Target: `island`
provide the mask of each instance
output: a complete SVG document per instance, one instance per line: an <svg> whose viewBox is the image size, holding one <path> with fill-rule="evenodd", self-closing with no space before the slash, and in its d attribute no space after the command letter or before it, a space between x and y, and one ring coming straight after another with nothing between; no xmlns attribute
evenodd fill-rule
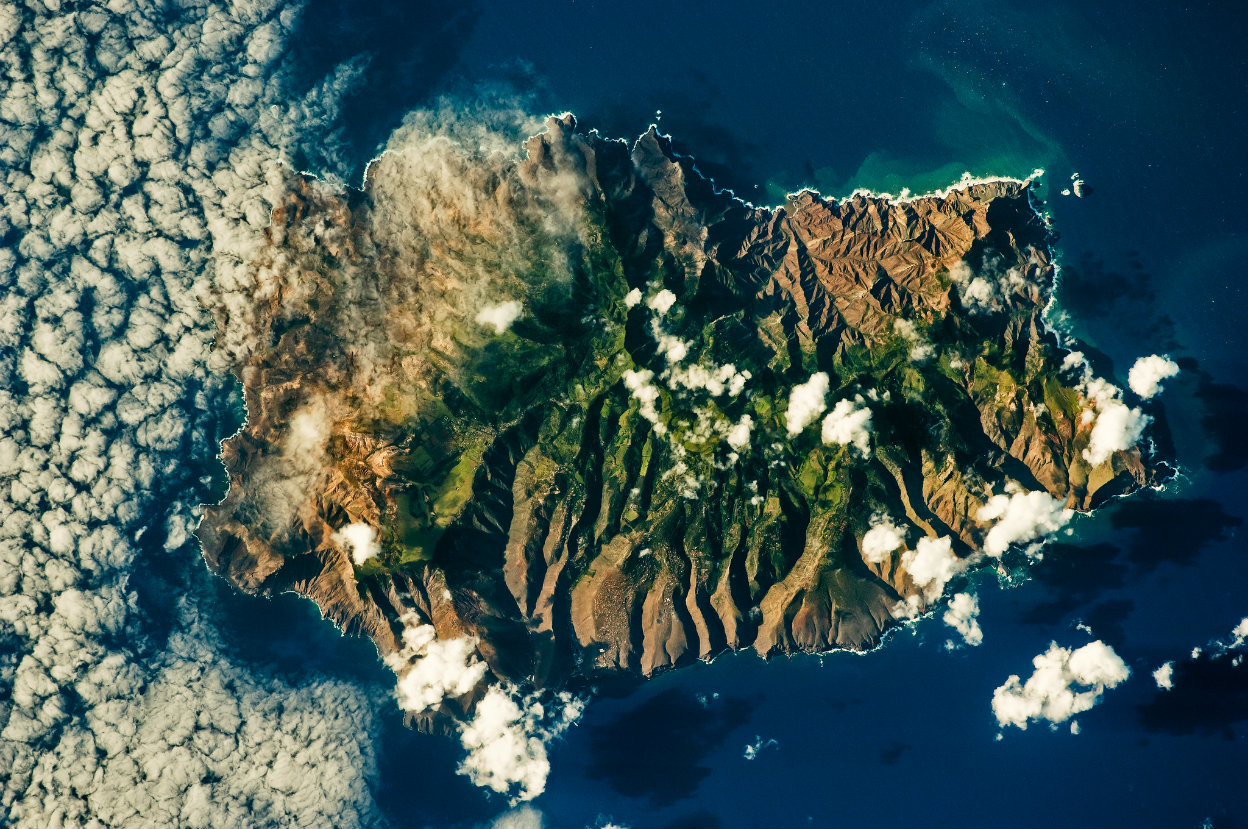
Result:
<svg viewBox="0 0 1248 829"><path fill-rule="evenodd" d="M219 360L242 381L247 423L221 446L230 491L205 514L199 533L209 567L245 592L309 596L341 630L369 637L401 676L432 641L461 645L460 662L477 667L437 699L410 706L416 726L435 730L466 717L491 682L557 690L577 678L652 674L730 650L753 649L762 655L874 648L889 629L935 607L973 567L1022 568L1034 543L1105 500L1160 481L1166 470L1144 443L1148 418L1045 324L1055 276L1051 231L1036 206L1033 180L967 180L943 192L902 198L862 193L838 201L799 191L778 208L754 206L715 186L654 127L631 144L582 131L564 114L510 155L438 139L375 159L359 191L290 172L263 243L210 305L217 315Z"/></svg>

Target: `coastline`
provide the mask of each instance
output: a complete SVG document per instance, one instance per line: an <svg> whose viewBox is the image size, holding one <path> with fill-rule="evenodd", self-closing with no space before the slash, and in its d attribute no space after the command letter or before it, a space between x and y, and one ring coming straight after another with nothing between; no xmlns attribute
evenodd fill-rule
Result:
<svg viewBox="0 0 1248 829"><path fill-rule="evenodd" d="M976 187L1006 184L1018 187L1018 193L1009 196L1016 199L1021 194L1032 217L1046 228L1044 235L1046 253L1053 251L1046 215L1036 208L1030 184L1044 173L1037 169L1030 178L997 177L975 178L969 175L943 189L927 193L895 196L859 190L839 199L827 199L811 189L802 189L793 194L794 199L809 195L811 202L825 208L841 208L857 200L870 200L895 207L927 201L945 201L953 194L967 193ZM860 646L846 645L830 640L826 644L811 646L791 641L786 629L783 640L767 644L760 654L765 660L779 653L790 655L798 653L827 654L843 651L864 655L875 652L886 645L893 632L916 620L889 616L889 621ZM733 639L703 655L696 652L687 652L688 662L681 662L682 655L675 656L670 663L660 663L649 668L601 665L578 667L573 673L578 676L582 673L591 681L594 676L621 673L654 676L696 661L710 663L726 653L737 653L744 650L759 650L760 642L756 631L748 639L738 643ZM694 158L677 153L671 148L670 137L658 133L656 126L633 141L630 155L638 151L641 142L651 135L668 163L681 168L686 163L699 176ZM388 655L376 637L362 630L350 630L346 619L340 624L339 614L331 614L323 602L313 598L322 617L330 619L340 633L364 634L372 638L379 657ZM702 176L701 180L708 184L713 197L726 198L728 203L753 214L759 214L760 209L737 197L733 191L716 188L713 179ZM388 150L375 157L366 167L364 182L367 187L379 163L387 160ZM226 442L243 434L253 422L244 394L245 419L237 434L221 442L223 455ZM918 619L924 619L944 609L942 601L934 600L924 605ZM549 129L525 142L525 158L550 135ZM1049 293L1046 309L1052 306L1054 281L1047 285L1037 285L1037 291ZM771 216L783 216L786 208L781 206L760 212ZM307 593L288 585L280 590L311 598ZM572 118L569 112L560 123L570 131ZM603 140L607 143L628 146L623 139ZM217 507L223 506L229 497L229 491ZM270 213L271 223L275 219L277 207ZM450 630L461 629L458 621Z"/></svg>

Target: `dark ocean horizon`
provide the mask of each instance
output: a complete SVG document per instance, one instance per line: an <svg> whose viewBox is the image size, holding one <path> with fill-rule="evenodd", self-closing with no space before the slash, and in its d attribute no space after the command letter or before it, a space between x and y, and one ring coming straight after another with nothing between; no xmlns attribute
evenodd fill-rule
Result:
<svg viewBox="0 0 1248 829"><path fill-rule="evenodd" d="M505 87L541 111L574 111L583 127L631 140L653 121L717 183L758 204L808 185L836 197L860 187L896 193L948 186L963 173L1024 177L1044 167L1044 205L1058 233L1061 273L1053 318L1095 352L1108 379L1125 386L1127 369L1139 356L1167 352L1184 367L1152 408L1180 472L1163 490L1113 502L1050 546L1026 583L1006 588L991 571L975 574L984 644L946 648L953 633L936 615L898 633L876 652L761 660L750 654L728 655L598 695L578 725L552 746L547 791L531 804L551 827L851 826L1243 826L1248 820L1243 776L1248 764L1248 668L1189 660L1191 650L1223 638L1248 611L1243 520L1248 514L1248 403L1243 292L1248 226L1241 193L1248 119L1242 9L1207 3L1180 11L1165 3L986 3L817 6L798 2L693 4L560 2L535 10L515 4L310 1L297 53L310 78L359 50L374 56L348 106L355 176L407 110L429 105L439 94ZM306 601L287 596L268 603L234 595L219 585L226 635L241 657L286 670L340 676L383 696L393 681L369 643L341 638ZM397 826L468 826L487 823L509 807L454 773L461 751L453 741L408 732L394 706L379 735L380 806ZM1133 676L1070 726L1000 729L991 710L992 691L1053 643L1075 648L1095 639L1109 643L1129 665ZM1175 690L1159 690L1150 673L1164 662L1176 661ZM1090 185L1083 199L1059 195L1077 172Z"/></svg>

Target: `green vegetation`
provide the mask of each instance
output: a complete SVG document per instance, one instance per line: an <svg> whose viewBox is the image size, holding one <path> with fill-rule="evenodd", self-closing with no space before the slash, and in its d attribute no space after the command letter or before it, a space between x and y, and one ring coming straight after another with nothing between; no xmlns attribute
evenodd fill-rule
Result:
<svg viewBox="0 0 1248 829"><path fill-rule="evenodd" d="M785 313L698 289L695 264L662 251L648 258L614 248L610 216L595 207L581 236L589 242L565 271L537 262L527 275L526 314L500 337L463 331L467 359L444 368L448 383L441 398L387 401L386 412L424 411L407 429L410 446L396 468L405 483L396 497L383 568L428 562L449 528L458 523L486 527L499 523L475 497L477 482L495 474L486 457L499 440L514 444L505 462L524 464L523 491L553 492L569 510L595 510L592 526L573 524L580 556L569 575L574 584L592 575L593 552L622 532L641 533L716 572L739 545L755 598L786 574L810 542L824 546L835 561L877 513L903 515L897 492L901 470L925 457L955 457L969 468L981 464L989 440L980 431L981 419L1012 435L1024 426L1026 402L1043 402L1054 418L1077 419L1079 395L1060 381L1049 345L1012 340L1029 325L1025 306L1008 316L978 317L931 310L907 319L913 331L897 334L892 316L876 326L886 335L848 335L831 348L797 331ZM828 408L859 395L872 412L873 446L887 448L892 466L847 446L822 444L818 420L795 438L786 434L785 415L791 390L817 370L829 373ZM714 394L672 382L668 360L655 346L665 336L688 348L680 367L701 366L711 372L729 364L751 375L740 395ZM621 380L626 370L653 372L652 416ZM659 553L629 562L629 579L651 578L665 565ZM747 414L753 422L749 445L734 452L725 436ZM655 314L644 302L666 286L679 300L667 314ZM827 591L852 599L854 585L824 572ZM944 269L930 277L932 292L954 290ZM624 298L636 287L644 301L629 308ZM909 495L928 514L918 491ZM916 358L916 344L930 349Z"/></svg>

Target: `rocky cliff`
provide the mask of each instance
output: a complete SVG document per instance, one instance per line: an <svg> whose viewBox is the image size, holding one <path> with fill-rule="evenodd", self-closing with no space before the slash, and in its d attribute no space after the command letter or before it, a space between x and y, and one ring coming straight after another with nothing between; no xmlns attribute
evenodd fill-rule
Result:
<svg viewBox="0 0 1248 829"><path fill-rule="evenodd" d="M1158 472L1136 444L1092 435L1119 400L1047 332L1042 317L1054 277L1047 226L1032 207L1026 181L971 182L946 193L899 201L860 195L838 203L803 191L776 209L752 207L713 187L653 129L631 145L579 133L569 115L553 120L511 160L484 165L444 147L385 154L372 164L363 190L341 192L292 174L262 250L218 302L219 347L242 381L249 421L223 448L230 494L208 511L200 532L209 566L244 590L266 594L290 590L311 597L341 628L373 638L383 655L396 653L414 619L446 640L469 636L494 677L557 687L574 674L622 671L648 674L729 649L753 648L763 654L871 647L895 621L931 604L968 564L1022 556L1017 547L1101 500L1154 481ZM1019 530L1010 518L1028 497L1049 517ZM430 174L434 149L460 159L436 175Z"/></svg>

